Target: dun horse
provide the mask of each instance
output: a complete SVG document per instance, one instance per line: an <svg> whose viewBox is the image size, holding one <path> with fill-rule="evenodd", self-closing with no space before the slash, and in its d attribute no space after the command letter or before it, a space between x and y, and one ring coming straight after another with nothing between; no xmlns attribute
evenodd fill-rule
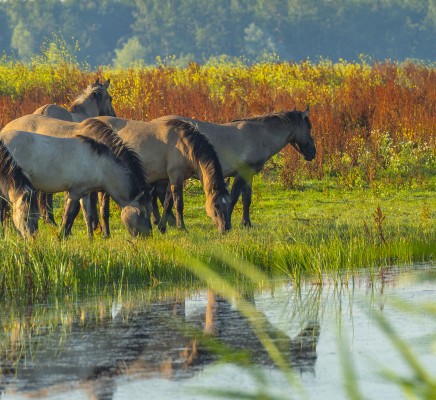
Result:
<svg viewBox="0 0 436 400"><path fill-rule="evenodd" d="M108 80L102 85L97 78L94 84L88 86L81 95L74 100L68 109L54 104L47 104L35 110L33 114L38 114L57 119L74 122L81 122L88 118L105 115L112 116L116 115L112 105L112 98L107 91L111 80Z"/></svg>
<svg viewBox="0 0 436 400"><path fill-rule="evenodd" d="M33 189L30 181L16 161L2 140L0 138L0 205L2 209L0 213L0 221L2 225L4 221L4 210L10 202L12 205L12 215L14 224L16 228L23 237L28 237L32 235L37 231L39 215L36 198L36 193Z"/></svg>
<svg viewBox="0 0 436 400"><path fill-rule="evenodd" d="M67 211L69 210L68 204L76 202L82 198L89 235L92 235L90 202L88 194L92 191L100 189L108 193L122 209L121 218L132 236L149 234L151 230L150 217L150 196L149 189L142 163L136 153L128 147L108 125L94 119L89 119L79 125L88 135L80 135L70 138L62 138L14 130L1 132L0 137L26 175L35 190L48 193L67 192ZM72 221L71 213L65 212L60 234L64 235L71 229Z"/></svg>
<svg viewBox="0 0 436 400"><path fill-rule="evenodd" d="M230 229L230 216L228 212L229 198L223 179L221 166L215 151L208 141L192 124L176 120L151 123L121 119L113 117L98 117L97 119L107 122L116 129L120 126L129 128L119 132L123 141L137 152L147 171L147 180L152 183L162 180L170 180L176 199L179 211L178 226L183 229L185 225L183 219L183 201L182 192L183 180L191 176L195 173L203 180L203 187L206 194L206 211L221 232ZM4 129L15 129L28 130L47 135L55 135L61 137L70 137L77 133L89 135L81 130L80 125L71 122L61 121L36 115L27 115L10 122ZM104 201L101 207L103 235L109 236L109 226L107 222L109 217L108 199L104 197ZM162 233L166 228L166 217L158 227Z"/></svg>
<svg viewBox="0 0 436 400"><path fill-rule="evenodd" d="M117 132L123 140L135 149L140 156L147 170L149 182L155 182L168 179L176 210L176 226L181 229L186 229L183 217L183 181L195 174L202 183L206 198L206 212L221 233L230 229L229 198L222 171L221 165L214 149L205 136L201 134L195 126L188 122L175 119L171 120L151 122L128 120L111 117L97 117L103 121L108 122L114 129L123 128ZM167 220L167 209L164 209L163 215L157 229L165 233Z"/></svg>
<svg viewBox="0 0 436 400"><path fill-rule="evenodd" d="M112 105L112 98L108 92L108 88L110 83L109 79L103 84L97 79L94 84L88 86L81 95L74 100L68 109L54 104L48 104L37 109L33 114L37 114L61 120L76 122L80 122L88 118L104 115L112 116L116 115ZM52 194L39 193L38 198L41 217L47 222L56 225L53 213L53 198ZM33 132L31 125L24 130ZM93 222L94 229L98 223L98 220ZM96 199L93 199L93 203L96 204ZM96 196L96 192L90 196ZM23 129L22 126L17 129Z"/></svg>
<svg viewBox="0 0 436 400"><path fill-rule="evenodd" d="M224 124L218 124L181 117L173 116L165 116L151 122L158 122L176 118L193 123L197 126L201 133L205 135L217 152L222 168L225 177L235 177L230 196L231 201L230 210L231 214L242 192L243 211L242 226L251 226L250 211L252 192L252 184L253 176L261 170L265 164L272 156L280 151L289 143L308 161L312 161L317 153L311 133L311 123L309 119L309 108L303 112L295 110L237 120ZM122 129L121 124L116 129Z"/></svg>

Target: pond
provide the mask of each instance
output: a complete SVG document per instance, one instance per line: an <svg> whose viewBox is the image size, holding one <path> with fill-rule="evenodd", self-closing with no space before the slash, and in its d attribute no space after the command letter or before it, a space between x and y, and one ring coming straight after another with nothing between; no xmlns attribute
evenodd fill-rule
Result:
<svg viewBox="0 0 436 400"><path fill-rule="evenodd" d="M274 281L264 290L246 290L244 303L218 296L205 289L189 290L124 290L112 295L85 296L47 304L27 305L2 304L0 311L0 399L40 398L49 399L174 399L213 399L215 392L227 393L223 398L235 398L237 393L242 395L263 393L280 398L347 399L344 372L356 373L356 388L367 398L399 399L404 397L401 388L383 375L388 369L402 376L411 377L412 373L392 340L380 326L380 315L407 344L431 376L436 377L436 315L422 304L436 304L436 269L428 264L412 268L388 269L369 275L362 272L339 282L327 278L323 285L307 283L298 288L284 281ZM280 356L291 366L290 373L283 373L270 358L278 348ZM351 367L343 363L351 359Z"/></svg>

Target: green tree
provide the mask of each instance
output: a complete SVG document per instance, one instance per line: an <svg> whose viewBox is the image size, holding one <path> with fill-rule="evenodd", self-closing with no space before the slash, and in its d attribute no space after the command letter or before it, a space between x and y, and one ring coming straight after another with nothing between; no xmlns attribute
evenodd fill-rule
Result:
<svg viewBox="0 0 436 400"><path fill-rule="evenodd" d="M146 48L141 44L138 38L135 36L127 40L127 42L119 49L115 49L115 58L113 59L113 63L114 67L119 68L126 68L130 66L134 63L145 59L147 52Z"/></svg>

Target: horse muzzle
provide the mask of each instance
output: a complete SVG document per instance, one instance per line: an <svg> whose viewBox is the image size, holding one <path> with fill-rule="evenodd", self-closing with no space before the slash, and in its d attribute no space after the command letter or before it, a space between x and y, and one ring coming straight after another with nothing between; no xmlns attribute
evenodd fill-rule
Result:
<svg viewBox="0 0 436 400"><path fill-rule="evenodd" d="M306 161L311 161L315 158L316 154L316 149L314 145L309 143L308 143L304 145L300 145L297 143L291 143L292 146L303 156Z"/></svg>

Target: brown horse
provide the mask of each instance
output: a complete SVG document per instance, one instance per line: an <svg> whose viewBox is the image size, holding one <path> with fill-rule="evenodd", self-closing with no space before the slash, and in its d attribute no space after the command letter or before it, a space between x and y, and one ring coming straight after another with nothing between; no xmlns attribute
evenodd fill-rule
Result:
<svg viewBox="0 0 436 400"><path fill-rule="evenodd" d="M0 221L2 226L4 222L5 212L8 204L12 203L12 217L15 227L23 237L27 237L31 236L37 231L39 215L36 198L36 194L29 179L22 170L9 150L0 138L0 205L2 209L0 211Z"/></svg>
<svg viewBox="0 0 436 400"><path fill-rule="evenodd" d="M289 143L308 161L312 161L317 153L311 133L311 123L309 119L309 108L302 112L294 110L236 120L225 124L218 124L175 116L164 116L151 122L164 121L176 118L194 123L214 147L218 155L225 177L235 177L230 196L231 200L231 213L242 192L243 211L242 226L252 226L249 213L252 194L252 181L255 174L261 171L266 162L275 154L279 152ZM118 125L118 129L123 127Z"/></svg>
<svg viewBox="0 0 436 400"><path fill-rule="evenodd" d="M35 189L47 193L67 192L67 211L64 216L61 232L62 236L71 230L72 218L68 205L77 202L82 199L86 213L86 220L88 227L88 234L92 236L91 221L91 212L88 194L92 191L100 189L108 193L122 209L121 218L132 236L147 235L151 232L150 215L150 196L149 189L142 163L136 153L128 147L110 127L101 121L93 119L89 119L78 125L81 129L80 134L70 138L62 138L23 131L11 130L0 133L0 137L11 152Z"/></svg>

